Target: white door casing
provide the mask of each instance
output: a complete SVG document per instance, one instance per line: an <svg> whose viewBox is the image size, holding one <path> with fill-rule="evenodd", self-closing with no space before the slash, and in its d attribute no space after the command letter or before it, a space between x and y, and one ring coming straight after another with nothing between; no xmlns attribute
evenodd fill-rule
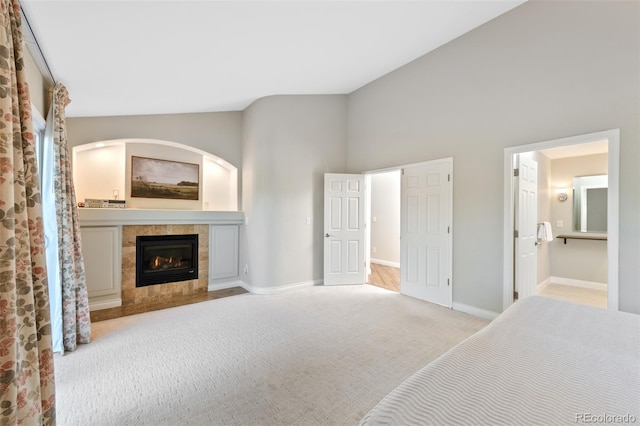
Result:
<svg viewBox="0 0 640 426"><path fill-rule="evenodd" d="M576 145L605 140L608 142L608 173L607 224L607 289L608 309L616 311L619 309L619 197L620 129L611 129L604 131L586 134L510 147L504 149L503 180L503 297L502 309L506 309L513 303L514 261L514 242L513 233L515 220L514 216L515 196L513 173L515 154L537 151L559 147Z"/></svg>
<svg viewBox="0 0 640 426"><path fill-rule="evenodd" d="M514 235L515 241L515 286L519 300L535 294L537 281L537 250L536 246L537 236L537 162L522 155L518 155L516 161L517 169L516 186L517 190L515 224L516 235Z"/></svg>
<svg viewBox="0 0 640 426"><path fill-rule="evenodd" d="M365 284L365 260L364 187L364 176L351 174L325 174L324 191L324 285L357 284Z"/></svg>
<svg viewBox="0 0 640 426"><path fill-rule="evenodd" d="M449 158L403 168L401 198L401 293L435 303L450 307L452 306L452 178L453 160Z"/></svg>

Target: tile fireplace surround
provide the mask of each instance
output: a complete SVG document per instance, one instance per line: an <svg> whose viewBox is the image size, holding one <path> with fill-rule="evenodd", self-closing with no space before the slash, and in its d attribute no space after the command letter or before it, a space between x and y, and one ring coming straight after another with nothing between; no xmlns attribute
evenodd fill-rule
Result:
<svg viewBox="0 0 640 426"><path fill-rule="evenodd" d="M111 280L97 286L92 299L91 283L88 282L90 303L101 307L93 307L92 310L115 306L151 305L178 296L188 296L204 294L217 282L210 280L211 257L210 246L215 245L215 239L211 232L218 227L228 228L228 225L240 225L244 223L244 212L189 211L183 210L105 209L81 208L78 212L84 243L85 233L90 237L90 232L112 230L114 236L112 241L113 249L111 258L114 267L106 270L113 271ZM136 287L136 235L177 235L179 234L198 234L198 279L185 281ZM90 238L84 248L87 268L97 264L93 259L87 259L87 256L103 256L102 239L92 247ZM104 274L93 273L93 276L102 278ZM87 270L88 281L91 271ZM104 296L110 291L111 296Z"/></svg>
<svg viewBox="0 0 640 426"><path fill-rule="evenodd" d="M206 293L208 289L209 233L209 225L124 225L122 229L122 306L136 304L161 302L169 297L184 296ZM180 234L198 234L198 280L192 280L136 287L136 237L152 235L178 235Z"/></svg>

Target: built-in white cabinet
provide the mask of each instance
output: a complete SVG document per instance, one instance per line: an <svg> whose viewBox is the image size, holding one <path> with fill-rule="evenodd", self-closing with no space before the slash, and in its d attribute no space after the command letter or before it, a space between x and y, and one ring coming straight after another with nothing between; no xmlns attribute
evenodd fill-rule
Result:
<svg viewBox="0 0 640 426"><path fill-rule="evenodd" d="M213 281L237 277L239 274L239 225L210 225L209 264L209 281Z"/></svg>
<svg viewBox="0 0 640 426"><path fill-rule="evenodd" d="M95 227L81 227L81 232L87 288L90 304L94 308L103 305L116 306L120 304L121 298L121 239L120 226L97 226Z"/></svg>
<svg viewBox="0 0 640 426"><path fill-rule="evenodd" d="M186 210L178 211L172 210L114 209L104 208L100 209L82 208L77 210L81 225L81 234L90 309L95 310L118 306L122 304L123 249L122 232L123 226L134 225L207 225L209 229L209 245L208 258L205 263L209 268L209 291L216 290L239 284L239 235L240 227L244 222L244 212L230 211L219 212L198 210ZM135 263L135 254L132 259L124 258L125 267L131 269Z"/></svg>

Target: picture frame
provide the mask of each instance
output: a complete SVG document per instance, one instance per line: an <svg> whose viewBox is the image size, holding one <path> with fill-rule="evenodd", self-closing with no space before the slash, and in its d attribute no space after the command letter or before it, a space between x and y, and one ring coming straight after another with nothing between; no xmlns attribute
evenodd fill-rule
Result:
<svg viewBox="0 0 640 426"><path fill-rule="evenodd" d="M181 162L170 160L133 156L131 156L131 197L183 200L199 200L199 164Z"/></svg>

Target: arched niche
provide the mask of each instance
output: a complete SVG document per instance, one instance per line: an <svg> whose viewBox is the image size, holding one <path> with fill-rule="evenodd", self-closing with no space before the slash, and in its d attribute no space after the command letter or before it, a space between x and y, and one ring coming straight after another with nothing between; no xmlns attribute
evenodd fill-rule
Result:
<svg viewBox="0 0 640 426"><path fill-rule="evenodd" d="M77 201L82 202L85 198L104 199L112 199L116 197L127 200L127 208L227 211L237 211L237 168L218 156L190 146L174 142L150 139L120 139L88 143L73 147L73 174ZM199 164L199 200L180 200L131 197L131 160L132 156Z"/></svg>

